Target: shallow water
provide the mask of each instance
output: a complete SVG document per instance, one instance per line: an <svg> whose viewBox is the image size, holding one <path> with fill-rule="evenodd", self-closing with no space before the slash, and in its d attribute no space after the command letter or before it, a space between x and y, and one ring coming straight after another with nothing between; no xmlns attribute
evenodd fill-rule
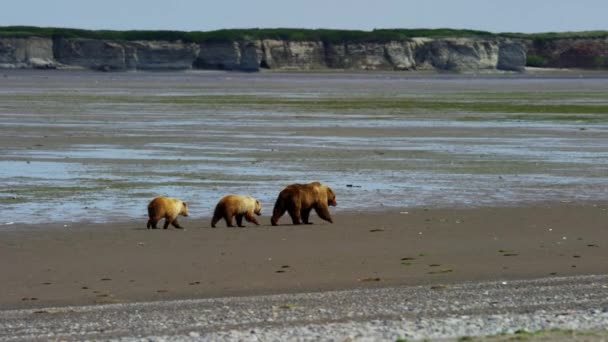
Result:
<svg viewBox="0 0 608 342"><path fill-rule="evenodd" d="M285 184L319 180L332 186L338 196L338 210L406 209L413 207L515 205L543 201L572 201L605 200L608 192L608 112L581 107L581 114L574 108L567 117L551 116L545 111L521 113L425 107L422 103L408 108L389 105L393 98L461 103L495 102L533 104L608 105L608 78L514 76L488 77L393 74L250 74L207 72L177 73L122 73L9 71L0 80L0 208L3 214L0 223L101 222L135 219L145 221L147 201L159 194L179 197L190 203L191 221L209 216L218 198L229 193L250 194L262 200L264 215L270 215L275 197ZM390 103L387 108L362 107L348 101L382 97ZM325 107L316 102L328 99L337 102ZM208 225L200 221L188 225Z"/></svg>

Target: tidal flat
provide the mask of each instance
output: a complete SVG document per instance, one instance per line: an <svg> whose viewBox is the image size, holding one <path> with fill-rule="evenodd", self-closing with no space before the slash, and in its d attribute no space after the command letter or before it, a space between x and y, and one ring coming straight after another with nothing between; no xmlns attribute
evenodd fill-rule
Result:
<svg viewBox="0 0 608 342"><path fill-rule="evenodd" d="M580 77L573 75L459 75L392 73L275 73L169 72L104 73L77 71L14 71L3 71L0 82L0 207L3 213L0 229L17 223L145 221L147 203L154 195L176 196L190 202L192 217L209 217L217 199L228 193L250 194L262 200L264 214L269 214L277 194L288 183L318 180L333 186L338 198L338 211L365 211L412 208L510 206L552 201L577 202L604 200L608 189L608 76Z"/></svg>

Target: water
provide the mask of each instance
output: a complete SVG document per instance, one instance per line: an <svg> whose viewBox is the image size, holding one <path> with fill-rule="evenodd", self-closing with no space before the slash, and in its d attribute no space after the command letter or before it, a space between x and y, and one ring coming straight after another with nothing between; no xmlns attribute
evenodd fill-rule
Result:
<svg viewBox="0 0 608 342"><path fill-rule="evenodd" d="M464 207L526 204L535 202L605 200L608 188L608 113L596 113L593 120L509 119L509 113L417 108L372 108L349 105L349 99L374 98L400 98L467 102L500 101L511 103L608 104L608 79L600 77L584 79L572 78L437 76L409 75L405 73L383 74L248 74L209 72L187 73L122 73L10 71L0 81L0 188L1 224L14 223L145 221L147 202L156 195L176 196L188 201L193 219L210 216L217 199L228 193L250 194L262 200L264 215L270 215L277 193L288 183L318 180L331 185L338 197L338 210L400 210L413 207ZM346 105L321 107L315 101L330 98ZM184 96L210 96L201 100L184 101Z"/></svg>

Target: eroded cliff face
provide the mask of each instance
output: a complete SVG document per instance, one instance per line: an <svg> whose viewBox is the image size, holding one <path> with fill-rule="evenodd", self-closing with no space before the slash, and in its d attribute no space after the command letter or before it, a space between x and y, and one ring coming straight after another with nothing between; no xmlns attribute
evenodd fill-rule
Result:
<svg viewBox="0 0 608 342"><path fill-rule="evenodd" d="M121 44L116 42L90 39L65 39L61 38L54 41L53 50L55 59L60 63L67 66L73 66L91 69L108 71L113 70L127 70L127 55L125 47Z"/></svg>
<svg viewBox="0 0 608 342"><path fill-rule="evenodd" d="M76 66L90 69L107 71L126 70L179 70L191 68L193 62L199 53L198 45L194 44L186 44L171 42L141 41L129 42L123 42L89 39L61 39L55 39L53 48L55 59L60 63L67 66Z"/></svg>
<svg viewBox="0 0 608 342"><path fill-rule="evenodd" d="M260 40L194 44L190 43L154 41L115 41L75 38L59 38L54 40L38 38L16 39L0 39L0 67L24 67L49 66L76 67L106 71L123 70L181 70L193 68L223 70L257 71L261 69L294 70L342 69L349 70L440 70L460 72L491 70L520 71L524 69L526 58L526 46L523 42L504 39L486 39L464 38L436 39L420 38L384 43L335 43L319 41L300 41Z"/></svg>
<svg viewBox="0 0 608 342"><path fill-rule="evenodd" d="M415 68L417 64L415 58L415 53L417 46L423 42L419 40L413 40L410 42L392 42L385 45L385 55L388 62L392 65L395 70L411 70Z"/></svg>
<svg viewBox="0 0 608 342"><path fill-rule="evenodd" d="M416 38L406 41L382 43L343 43L339 44L316 42L262 42L264 60L260 63L271 68L282 69L287 69L295 66L301 69L314 69L327 68L363 70L440 70L461 72L487 70L499 70L522 71L525 65L526 55L523 43L503 39L499 40L488 40L461 38L447 39L437 39Z"/></svg>
<svg viewBox="0 0 608 342"><path fill-rule="evenodd" d="M320 69L326 67L325 57L325 49L322 42L312 41L297 42L276 40L263 40L260 45L261 53L260 67L272 69L288 69L303 70Z"/></svg>
<svg viewBox="0 0 608 342"><path fill-rule="evenodd" d="M35 36L30 38L0 38L0 68L10 69L11 68L56 68L57 64L53 55L53 43L51 39L39 38Z"/></svg>
<svg viewBox="0 0 608 342"><path fill-rule="evenodd" d="M515 42L507 40L500 43L498 52L497 69L501 70L514 71L521 72L525 70L526 60L526 51L522 51L522 43Z"/></svg>
<svg viewBox="0 0 608 342"><path fill-rule="evenodd" d="M416 50L416 61L419 68L455 71L488 70L497 69L498 65L498 58L500 42L496 41L464 39L445 39L441 40L428 40L423 42Z"/></svg>
<svg viewBox="0 0 608 342"><path fill-rule="evenodd" d="M192 68L193 62L199 55L199 46L196 44L187 44L176 42L137 41L130 43L125 43L124 46L127 47L129 60L134 62L129 63L127 67L142 70L180 70Z"/></svg>

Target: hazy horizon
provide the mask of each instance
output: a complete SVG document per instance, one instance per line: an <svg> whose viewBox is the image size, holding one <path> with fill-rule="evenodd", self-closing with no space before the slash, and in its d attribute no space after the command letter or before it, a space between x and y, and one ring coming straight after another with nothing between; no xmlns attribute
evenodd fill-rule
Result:
<svg viewBox="0 0 608 342"><path fill-rule="evenodd" d="M340 0L332 1L311 0L287 5L285 1L273 0L248 1L244 0L234 0L229 3L209 3L191 0L176 0L172 2L153 0L133 0L129 1L107 0L100 4L92 4L75 0L55 0L57 1L10 2L0 13L0 25L5 26L23 25L28 26L80 28L84 29L206 31L236 28L285 28L370 30L384 28L446 28L480 30L494 32L518 32L529 33L604 30L608 29L604 16L608 11L608 1L592 0L583 0L576 2L560 2L544 0L535 1L513 0L506 6L484 0L462 0L458 2L443 0L422 3L405 0L376 0L371 7L368 1L356 0L344 1Z"/></svg>

